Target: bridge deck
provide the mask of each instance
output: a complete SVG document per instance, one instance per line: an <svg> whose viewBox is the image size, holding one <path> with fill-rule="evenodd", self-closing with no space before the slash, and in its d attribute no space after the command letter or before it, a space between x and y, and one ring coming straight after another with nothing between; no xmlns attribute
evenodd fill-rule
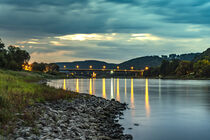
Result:
<svg viewBox="0 0 210 140"><path fill-rule="evenodd" d="M126 72L142 72L145 70L127 70L113 69L69 69L63 68L59 70L62 71L113 71Z"/></svg>

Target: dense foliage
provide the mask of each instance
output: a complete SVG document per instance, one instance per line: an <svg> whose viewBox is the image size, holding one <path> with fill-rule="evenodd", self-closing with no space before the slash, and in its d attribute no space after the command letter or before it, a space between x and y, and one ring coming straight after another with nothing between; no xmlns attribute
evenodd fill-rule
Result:
<svg viewBox="0 0 210 140"><path fill-rule="evenodd" d="M8 49L4 49L6 48L4 44L0 38L0 68L12 70L22 70L22 67L24 70L24 67L23 66L32 67L32 71L36 71L43 72L53 73L58 72L59 68L59 66L54 63L46 64L48 63L40 63L34 62L32 65L32 66L28 64L28 63L30 59L30 55L26 50L22 50L18 47L13 46L9 46Z"/></svg>
<svg viewBox="0 0 210 140"><path fill-rule="evenodd" d="M209 48L198 56L196 58L194 61L188 61L175 59L171 60L163 60L160 66L158 67L152 67L148 70L144 72L144 76L160 77L171 76L182 77L191 78L195 77L195 78L199 77L204 78L210 78L210 48Z"/></svg>
<svg viewBox="0 0 210 140"><path fill-rule="evenodd" d="M32 71L37 71L51 73L52 74L59 71L59 66L57 64L53 63L48 64L46 63L40 63L34 62L32 65Z"/></svg>
<svg viewBox="0 0 210 140"><path fill-rule="evenodd" d="M24 50L21 50L20 48L13 46L9 46L8 49L5 49L5 45L4 44L1 40L0 38L0 68L15 70L21 70L24 63L28 63L29 59L30 61L30 56L28 52Z"/></svg>

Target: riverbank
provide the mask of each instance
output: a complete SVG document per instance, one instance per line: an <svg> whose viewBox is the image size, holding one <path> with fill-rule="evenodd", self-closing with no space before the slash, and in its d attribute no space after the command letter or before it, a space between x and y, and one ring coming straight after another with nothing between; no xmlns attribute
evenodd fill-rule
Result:
<svg viewBox="0 0 210 140"><path fill-rule="evenodd" d="M126 109L126 105L114 100L108 100L98 97L86 94L80 94L73 92L65 91L61 89L57 89L41 84L44 83L43 77L33 73L23 72L6 71L0 70L0 139L15 139L19 140L30 139L43 139L89 139L132 139L132 136L123 134L123 127L119 124L117 119L123 114L123 110ZM38 79L43 81L38 84Z"/></svg>
<svg viewBox="0 0 210 140"><path fill-rule="evenodd" d="M9 139L16 139L20 140L27 139L73 139L79 139L83 140L90 139L123 139L127 140L128 139L132 139L132 135L124 135L123 132L124 128L119 124L117 118L122 115L124 115L122 111L126 109L126 105L114 100L108 100L98 97L85 94L79 94L78 97L73 100L60 100L49 102L42 103L38 103L33 106L26 109L26 110L37 110L41 111L41 112L37 120L36 119L33 126L28 125L24 125L24 121L19 119L13 133L8 136Z"/></svg>

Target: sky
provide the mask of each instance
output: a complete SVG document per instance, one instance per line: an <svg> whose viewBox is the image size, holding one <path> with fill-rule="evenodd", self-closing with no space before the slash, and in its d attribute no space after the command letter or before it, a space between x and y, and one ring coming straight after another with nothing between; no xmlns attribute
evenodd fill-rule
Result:
<svg viewBox="0 0 210 140"><path fill-rule="evenodd" d="M0 37L6 45L14 45L28 51L31 55L31 62L68 62L84 60L100 60L110 62L119 63L132 58L150 55L166 55L174 53L178 54L196 52L202 52L210 47L210 0L119 0L32 0L0 0Z"/></svg>

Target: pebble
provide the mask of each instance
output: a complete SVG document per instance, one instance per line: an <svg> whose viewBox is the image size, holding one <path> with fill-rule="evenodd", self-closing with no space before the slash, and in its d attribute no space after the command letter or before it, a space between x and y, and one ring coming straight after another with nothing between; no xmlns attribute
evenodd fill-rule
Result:
<svg viewBox="0 0 210 140"><path fill-rule="evenodd" d="M78 97L70 101L66 100L60 100L42 103L38 103L33 106L29 107L29 109L39 109L43 112L38 119L34 121L35 126L32 128L28 126L24 126L24 120L21 120L18 122L14 132L7 137L12 140L45 139L53 139L57 140L64 139L74 139L83 140L88 139L105 140L114 139L131 140L133 139L131 135L122 133L124 129L118 122L119 118L122 119L123 111L127 108L127 104L123 103L123 104L113 99L111 100L107 100L103 98L89 95L85 94L79 94ZM135 123L134 125L136 126L140 125ZM36 130L36 132L33 131Z"/></svg>

